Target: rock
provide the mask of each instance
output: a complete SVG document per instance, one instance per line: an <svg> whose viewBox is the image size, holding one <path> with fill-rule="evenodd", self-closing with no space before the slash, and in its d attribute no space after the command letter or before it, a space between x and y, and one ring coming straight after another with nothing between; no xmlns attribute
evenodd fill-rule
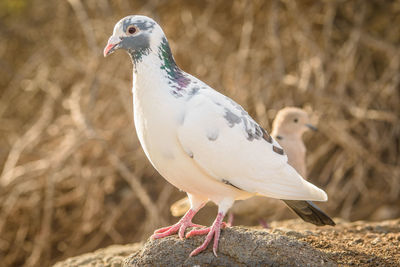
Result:
<svg viewBox="0 0 400 267"><path fill-rule="evenodd" d="M158 240L149 240L144 244L120 245L98 250L94 252L68 259L55 265L57 267L94 266L115 267L124 266L128 267L137 266L264 266L334 266L342 266L400 266L400 219L384 221L378 223L360 221L351 223L338 219L334 219L338 224L334 227L317 227L303 222L299 219L269 223L273 229L262 229L235 227L222 230L218 258L214 257L210 248L195 257L189 258L189 253L203 242L205 236L191 238L181 241L176 235Z"/></svg>
<svg viewBox="0 0 400 267"><path fill-rule="evenodd" d="M122 245L115 245L102 249L97 250L97 251L70 258L64 261L56 263L53 267L77 267L88 266L95 267L93 266L110 267L119 267L123 266L123 262L126 257L131 254L141 249L143 245L142 243L134 243L136 244Z"/></svg>
<svg viewBox="0 0 400 267"><path fill-rule="evenodd" d="M322 266L337 266L325 254L306 243L290 237L272 233L269 233L265 230L251 230L239 227L235 227L222 230L217 258L212 252L212 245L205 251L194 257L189 257L189 253L204 242L204 236L195 237L184 240L180 240L176 235L157 240L153 240L149 239L145 244L142 250L136 252L125 260L125 267L144 266Z"/></svg>

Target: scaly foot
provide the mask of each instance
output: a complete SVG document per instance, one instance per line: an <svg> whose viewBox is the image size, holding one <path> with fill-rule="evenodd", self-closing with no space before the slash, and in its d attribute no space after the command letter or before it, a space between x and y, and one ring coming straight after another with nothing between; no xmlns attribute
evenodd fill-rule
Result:
<svg viewBox="0 0 400 267"><path fill-rule="evenodd" d="M222 222L224 215L223 213L218 213L218 214L212 226L206 228L200 229L192 230L185 236L188 237L199 235L203 235L207 234L206 238L202 245L197 248L191 252L190 256L194 256L205 250L212 239L214 236L213 251L214 254L217 258L217 252L219 240L220 232L221 228L225 228L226 227L226 223Z"/></svg>
<svg viewBox="0 0 400 267"><path fill-rule="evenodd" d="M200 228L204 227L204 226L192 223L192 219L196 213L197 212L191 209L180 219L180 221L179 222L171 226L166 227L156 230L152 236L152 238L157 239L166 237L170 235L172 235L178 232L180 239L183 239L184 237L185 230L190 227L200 227Z"/></svg>

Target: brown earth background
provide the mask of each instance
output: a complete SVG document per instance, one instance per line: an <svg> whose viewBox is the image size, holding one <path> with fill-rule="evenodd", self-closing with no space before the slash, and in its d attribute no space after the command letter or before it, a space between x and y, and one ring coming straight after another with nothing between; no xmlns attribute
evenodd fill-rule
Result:
<svg viewBox="0 0 400 267"><path fill-rule="evenodd" d="M142 14L152 17L162 25L179 66L240 103L262 125L270 131L272 119L279 109L291 105L305 108L319 118L319 132L305 135L308 155L309 180L327 191L330 200L320 206L331 215L352 221L361 220L376 221L400 217L400 1L343 1L292 1L288 0L254 1L147 1L67 0L52 1L38 0L1 0L0 6L0 262L6 266L45 266L65 258L114 244L121 244L145 240L155 228L177 221L169 213L169 205L185 195L169 184L156 172L145 157L136 136L133 124L131 93L131 63L122 51L104 60L102 52L115 23L125 15ZM211 223L212 218L206 214L200 215L200 220ZM278 216L289 219L289 212Z"/></svg>

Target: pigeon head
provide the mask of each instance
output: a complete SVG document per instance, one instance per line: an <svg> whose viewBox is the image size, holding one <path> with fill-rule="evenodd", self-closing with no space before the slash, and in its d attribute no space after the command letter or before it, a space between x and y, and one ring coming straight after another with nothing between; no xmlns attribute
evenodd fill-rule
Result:
<svg viewBox="0 0 400 267"><path fill-rule="evenodd" d="M105 57L117 50L120 49L126 50L131 57L134 67L135 74L136 72L137 74L139 63L146 59L150 60L151 64L142 64L142 66L146 66L159 64L159 68L164 75L176 90L171 91L177 97L182 96L181 91L190 84L190 80L187 76L177 65L173 57L169 44L161 27L152 19L146 16L132 15L122 19L115 25L113 33L109 39L104 51L104 55ZM144 72L148 72L147 68Z"/></svg>
<svg viewBox="0 0 400 267"><path fill-rule="evenodd" d="M278 133L285 134L291 134L302 135L306 131L310 129L315 131L317 128L311 124L309 115L303 109L292 107L288 107L279 111L274 122L273 126L277 131Z"/></svg>
<svg viewBox="0 0 400 267"><path fill-rule="evenodd" d="M112 36L109 39L104 51L104 57L105 57L119 49L124 49L129 53L135 63L136 63L142 60L143 56L147 55L152 51L152 46L156 42L160 43L163 38L165 39L164 33L159 25L152 19L146 16L132 15L133 16L128 16L122 19L115 25Z"/></svg>

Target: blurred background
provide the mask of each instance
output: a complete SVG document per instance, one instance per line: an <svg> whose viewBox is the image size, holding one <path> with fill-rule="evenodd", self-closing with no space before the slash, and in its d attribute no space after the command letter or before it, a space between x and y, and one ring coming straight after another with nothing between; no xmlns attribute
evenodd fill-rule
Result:
<svg viewBox="0 0 400 267"><path fill-rule="evenodd" d="M400 1L346 1L342 0L316 1L273 0L269 1L205 1L157 0L149 1L69 0L52 1L40 0L0 0L0 261L3 266L44 266L65 258L112 244L141 241L148 237L154 229L178 221L170 215L170 204L186 195L169 184L157 173L146 158L138 142L133 123L131 92L132 66L127 54L118 52L104 60L102 52L117 20L129 14L143 14L154 18L163 27L179 66L240 103L268 131L277 111L286 106L303 107L319 117L319 132L306 134L305 140L308 151L309 180L327 191L330 200L320 206L330 215L348 220L381 220L400 217ZM200 214L195 220L208 224L212 222L212 217ZM287 214L278 214L283 218L295 218L287 209Z"/></svg>

